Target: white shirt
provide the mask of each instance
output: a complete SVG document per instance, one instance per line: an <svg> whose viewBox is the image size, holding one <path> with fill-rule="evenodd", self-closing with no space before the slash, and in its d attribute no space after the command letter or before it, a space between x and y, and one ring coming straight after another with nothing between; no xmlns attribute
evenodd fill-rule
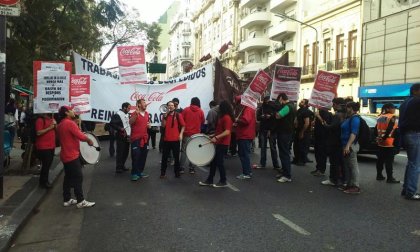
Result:
<svg viewBox="0 0 420 252"><path fill-rule="evenodd" d="M122 121L123 125L124 128L127 134L127 136L130 136L131 134L131 127L129 123L129 116L127 112L127 114L120 110L117 113L120 117Z"/></svg>

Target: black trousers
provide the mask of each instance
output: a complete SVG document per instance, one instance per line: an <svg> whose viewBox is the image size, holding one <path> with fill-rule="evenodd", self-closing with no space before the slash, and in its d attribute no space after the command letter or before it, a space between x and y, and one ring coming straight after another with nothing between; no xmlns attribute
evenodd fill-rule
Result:
<svg viewBox="0 0 420 252"><path fill-rule="evenodd" d="M314 148L316 163L316 170L321 171L319 172L325 173L326 169L327 161L327 149L326 136L323 138L319 137L315 138Z"/></svg>
<svg viewBox="0 0 420 252"><path fill-rule="evenodd" d="M339 145L335 146L331 145L332 146L327 146L327 155L330 162L330 173L329 177L330 181L336 184L342 182L344 182L345 178L344 177L344 170L343 155L343 151L341 146Z"/></svg>
<svg viewBox="0 0 420 252"><path fill-rule="evenodd" d="M309 151L310 139L310 134L307 132L305 132L303 138L301 139L300 140L297 132L295 135L294 141L293 143L294 157L294 161L298 162L299 163L305 163L308 161L308 157L307 156Z"/></svg>
<svg viewBox="0 0 420 252"><path fill-rule="evenodd" d="M116 157L116 170L123 170L125 166L125 163L128 157L129 151L130 143L125 140L121 138L117 137L116 140L117 144Z"/></svg>
<svg viewBox="0 0 420 252"><path fill-rule="evenodd" d="M156 148L156 134L157 132L152 130L148 130L149 140L148 138L148 142L149 144L151 139L152 147L155 148Z"/></svg>
<svg viewBox="0 0 420 252"><path fill-rule="evenodd" d="M231 140L229 148L229 151L231 155L236 155L237 153L237 145L236 134L237 133L233 132L231 134Z"/></svg>
<svg viewBox="0 0 420 252"><path fill-rule="evenodd" d="M109 133L109 154L112 158L114 156L115 152L115 137L116 139L114 132L114 130L110 130Z"/></svg>
<svg viewBox="0 0 420 252"><path fill-rule="evenodd" d="M229 146L225 145L216 145L216 151L215 156L214 158L210 164L210 172L206 182L213 183L213 180L216 173L216 168L220 169L219 170L220 176L220 182L222 183L226 183L226 173L224 165L224 157L227 152Z"/></svg>
<svg viewBox="0 0 420 252"><path fill-rule="evenodd" d="M65 203L71 199L71 188L74 188L74 193L76 197L78 203L83 201L84 199L82 186L83 178L82 170L82 166L81 162L79 158L76 159L66 163L63 163L64 167L64 171L63 192L63 198Z"/></svg>
<svg viewBox="0 0 420 252"><path fill-rule="evenodd" d="M180 141L163 141L163 151L161 165L161 175L165 175L167 167L167 163L170 152L172 152L174 160L174 171L176 176L179 176L180 170L180 162L179 158L180 152Z"/></svg>
<svg viewBox="0 0 420 252"><path fill-rule="evenodd" d="M49 182L48 178L49 174L49 170L52 164L54 156L54 149L47 149L43 150L37 150L37 155L41 162L42 168L41 166L41 170L39 182L42 185L44 185L48 183Z"/></svg>
<svg viewBox="0 0 420 252"><path fill-rule="evenodd" d="M395 151L393 147L383 147L379 146L377 157L376 167L377 169L377 175L381 176L385 164L386 175L387 173L387 179L392 179L393 177L393 166Z"/></svg>

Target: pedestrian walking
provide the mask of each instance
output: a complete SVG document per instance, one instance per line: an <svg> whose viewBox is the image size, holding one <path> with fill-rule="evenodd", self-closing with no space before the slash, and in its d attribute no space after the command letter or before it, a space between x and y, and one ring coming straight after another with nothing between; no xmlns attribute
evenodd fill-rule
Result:
<svg viewBox="0 0 420 252"><path fill-rule="evenodd" d="M408 159L405 172L403 188L401 195L407 199L420 201L420 195L417 191L417 189L420 167L420 118L418 113L420 110L420 83L414 83L410 89L410 97L404 101L400 108L399 126L404 146L407 152L407 159Z"/></svg>
<svg viewBox="0 0 420 252"><path fill-rule="evenodd" d="M223 187L227 187L226 173L224 165L224 157L227 152L230 141L230 134L234 120L232 106L226 101L222 101L219 106L218 118L216 126L215 133L211 136L211 140L216 146L216 151L215 156L210 165L210 171L207 179L203 182L200 181L199 184L203 186ZM219 168L220 178L219 183L213 184L213 180L216 172L216 168Z"/></svg>
<svg viewBox="0 0 420 252"><path fill-rule="evenodd" d="M395 106L391 103L387 103L383 105L381 115L378 117L376 126L377 136L378 151L376 165L377 170L377 174L376 179L379 181L384 180L385 178L382 173L385 164L385 168L387 176L386 183L392 183L397 184L401 182L393 177L393 167L394 157L396 153L394 143L394 134L398 128L398 124L397 119L395 113Z"/></svg>
<svg viewBox="0 0 420 252"><path fill-rule="evenodd" d="M250 158L252 141L253 141L255 137L256 127L256 117L255 110L247 106L243 106L242 112L232 125L236 130L236 136L238 148L238 152L242 167L242 174L238 175L236 179L251 179L251 167ZM237 105L241 105L241 96L236 96L235 101Z"/></svg>
<svg viewBox="0 0 420 252"><path fill-rule="evenodd" d="M129 121L129 117L130 105L127 101L121 105L121 109L111 117L110 126L113 130L116 141L116 173L121 173L130 170L125 167L125 163L128 157L129 153L130 145L131 127Z"/></svg>
<svg viewBox="0 0 420 252"><path fill-rule="evenodd" d="M71 107L67 106L62 106L59 110L59 117L62 119L57 127L57 132L61 145L60 159L63 163L64 167L63 196L64 201L63 205L66 207L76 204L77 208L83 208L95 206L95 202L90 202L85 199L83 194L82 183L83 180L82 165L80 158L80 141L87 142L89 146L93 146L92 140L82 133L75 122L74 123L75 115ZM73 188L76 199L71 199L71 188Z"/></svg>
<svg viewBox="0 0 420 252"><path fill-rule="evenodd" d="M136 109L130 116L129 122L131 129L131 134L130 138L131 144L131 156L132 160L131 179L132 181L136 181L141 178L145 178L149 176L143 172L144 171L148 153L148 141L149 137L147 132L151 127L149 120L149 113L145 110L147 109L147 105L144 99L141 99L136 101Z"/></svg>
<svg viewBox="0 0 420 252"><path fill-rule="evenodd" d="M37 156L41 162L41 171L39 181L39 186L49 189L53 186L49 181L49 171L53 161L56 144L56 131L55 133L57 123L51 115L47 114L42 114L37 118L35 122L35 126L36 136L35 145Z"/></svg>

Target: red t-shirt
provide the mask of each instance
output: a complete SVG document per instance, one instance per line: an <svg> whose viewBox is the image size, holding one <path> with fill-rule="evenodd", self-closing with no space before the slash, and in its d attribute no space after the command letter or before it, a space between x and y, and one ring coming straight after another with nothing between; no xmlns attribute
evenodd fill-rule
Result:
<svg viewBox="0 0 420 252"><path fill-rule="evenodd" d="M36 137L35 145L37 150L46 150L55 149L56 146L55 143L56 136L55 129L48 130L45 134L37 136ZM53 119L51 118L41 118L41 117L36 120L35 125L35 129L38 133L38 131L43 130L50 127L53 123Z"/></svg>
<svg viewBox="0 0 420 252"><path fill-rule="evenodd" d="M249 107L245 106L241 117L239 118L238 125L236 128L236 139L241 140L252 140L255 138L256 132L256 121L255 110L254 110Z"/></svg>
<svg viewBox="0 0 420 252"><path fill-rule="evenodd" d="M180 133L179 128L179 124L181 127L185 126L185 124L182 114L176 113L178 114L178 116L174 116L174 114L172 114L168 115L166 119L165 130L165 134L164 141L179 141L179 135ZM179 123L178 121L179 118ZM173 121L173 126L172 124Z"/></svg>
<svg viewBox="0 0 420 252"><path fill-rule="evenodd" d="M230 116L228 115L224 115L224 116L218 119L215 134L216 136L222 133L226 130L227 130L231 131L233 122ZM223 145L230 145L231 138L231 134L228 135L221 138L218 138L218 140L216 143L216 144Z"/></svg>
<svg viewBox="0 0 420 252"><path fill-rule="evenodd" d="M89 138L81 132L76 123L72 120L66 118L61 121L57 127L57 132L61 145L61 149L60 158L63 163L69 162L79 158L80 154L80 141L85 141Z"/></svg>
<svg viewBox="0 0 420 252"><path fill-rule="evenodd" d="M145 111L144 116L143 116L139 113L136 120L132 125L131 123L131 142L135 141L136 140L141 140L140 143L141 148L146 143L148 139L147 126L149 120L149 116L148 112ZM129 115L132 117L135 112Z"/></svg>
<svg viewBox="0 0 420 252"><path fill-rule="evenodd" d="M191 105L183 110L182 113L183 118L186 124L184 132L184 136L191 136L193 135L201 132L201 125L205 123L205 119L203 110L199 107L194 105Z"/></svg>

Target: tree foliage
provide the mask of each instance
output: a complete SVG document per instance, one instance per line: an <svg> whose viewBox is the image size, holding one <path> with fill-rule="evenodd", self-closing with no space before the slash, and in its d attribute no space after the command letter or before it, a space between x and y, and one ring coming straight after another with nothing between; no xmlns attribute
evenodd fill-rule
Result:
<svg viewBox="0 0 420 252"><path fill-rule="evenodd" d="M7 82L16 77L21 85L28 86L32 83L32 62L35 60L55 61L66 60L71 50L77 51L83 55L89 57L91 53L100 51L103 44L101 29L105 27L110 28L123 16L122 6L118 0L51 0L47 1L31 0L21 0L22 9L20 17L8 18L7 24L11 34L7 41Z"/></svg>

